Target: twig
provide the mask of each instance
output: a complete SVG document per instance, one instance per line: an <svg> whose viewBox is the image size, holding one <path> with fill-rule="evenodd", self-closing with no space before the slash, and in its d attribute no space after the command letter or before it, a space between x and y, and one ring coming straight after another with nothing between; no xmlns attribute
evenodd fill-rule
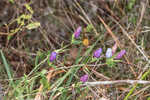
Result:
<svg viewBox="0 0 150 100"><path fill-rule="evenodd" d="M75 1L75 2L77 6L78 6L85 17L88 21L90 25L91 24L93 28L93 29L97 36L99 34L92 23L92 22L83 9L77 1L79 0L76 1L76 0ZM82 18L81 15L80 17Z"/></svg>
<svg viewBox="0 0 150 100"><path fill-rule="evenodd" d="M117 46L121 47L121 45L118 39L115 35L111 30L110 28L99 15L98 17L99 19L102 23L108 32L112 37L117 44Z"/></svg>
<svg viewBox="0 0 150 100"><path fill-rule="evenodd" d="M16 33L10 33L0 32L0 35L3 35L8 36L6 35L11 36L15 34Z"/></svg>
<svg viewBox="0 0 150 100"><path fill-rule="evenodd" d="M135 96L141 93L142 92L144 92L150 88L150 85L149 85L145 87L133 94L131 97Z"/></svg>
<svg viewBox="0 0 150 100"><path fill-rule="evenodd" d="M92 71L97 77L102 78L106 80L112 80L110 78L98 72L93 69L91 69Z"/></svg>
<svg viewBox="0 0 150 100"><path fill-rule="evenodd" d="M139 32L137 31L141 24L144 16L145 10L146 12L146 8L147 4L146 6L147 3L141 2L142 10L141 11L141 15L139 21L138 20L137 25L135 29L135 34L139 34Z"/></svg>
<svg viewBox="0 0 150 100"><path fill-rule="evenodd" d="M138 80L117 80L115 81L104 81L90 82L86 82L82 85L88 85L92 86L99 85L107 85L118 84L122 83L133 84L137 83L140 84L150 84L150 81Z"/></svg>

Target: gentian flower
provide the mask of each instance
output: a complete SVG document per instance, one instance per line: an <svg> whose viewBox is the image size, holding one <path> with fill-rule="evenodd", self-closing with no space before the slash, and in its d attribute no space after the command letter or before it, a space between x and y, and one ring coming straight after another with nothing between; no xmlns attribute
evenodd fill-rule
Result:
<svg viewBox="0 0 150 100"><path fill-rule="evenodd" d="M56 52L52 52L50 56L50 61L52 62L56 59L57 53Z"/></svg>
<svg viewBox="0 0 150 100"><path fill-rule="evenodd" d="M112 57L112 49L110 48L108 48L106 52L106 58L108 58Z"/></svg>
<svg viewBox="0 0 150 100"><path fill-rule="evenodd" d="M79 38L82 28L83 27L79 26L74 33L74 36L76 39Z"/></svg>
<svg viewBox="0 0 150 100"><path fill-rule="evenodd" d="M121 50L115 58L118 59L120 59L126 52L126 50Z"/></svg>
<svg viewBox="0 0 150 100"><path fill-rule="evenodd" d="M88 75L86 74L87 75L83 75L80 79L80 81L85 82L88 80Z"/></svg>
<svg viewBox="0 0 150 100"><path fill-rule="evenodd" d="M93 55L94 57L99 58L102 52L102 48L100 48L96 50Z"/></svg>

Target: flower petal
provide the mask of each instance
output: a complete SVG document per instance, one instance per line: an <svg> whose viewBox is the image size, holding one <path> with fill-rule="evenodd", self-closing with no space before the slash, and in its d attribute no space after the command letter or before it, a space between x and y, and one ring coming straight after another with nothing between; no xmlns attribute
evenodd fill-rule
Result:
<svg viewBox="0 0 150 100"><path fill-rule="evenodd" d="M126 52L126 50L121 50L116 57L116 59L118 59L122 58L122 57Z"/></svg>
<svg viewBox="0 0 150 100"><path fill-rule="evenodd" d="M79 26L74 33L74 36L76 39L79 38L80 34L82 30L82 28L83 27Z"/></svg>
<svg viewBox="0 0 150 100"><path fill-rule="evenodd" d="M112 48L112 55L115 54L115 53L117 49L117 44L116 42Z"/></svg>
<svg viewBox="0 0 150 100"><path fill-rule="evenodd" d="M112 57L112 49L110 48L108 48L106 52L106 58L108 58Z"/></svg>
<svg viewBox="0 0 150 100"><path fill-rule="evenodd" d="M87 75L83 75L80 79L80 81L85 82L88 80L88 75L86 74Z"/></svg>
<svg viewBox="0 0 150 100"><path fill-rule="evenodd" d="M52 62L56 59L57 53L56 52L52 52L50 56L50 61Z"/></svg>
<svg viewBox="0 0 150 100"><path fill-rule="evenodd" d="M102 52L102 48L100 48L96 50L93 55L94 57L99 58Z"/></svg>

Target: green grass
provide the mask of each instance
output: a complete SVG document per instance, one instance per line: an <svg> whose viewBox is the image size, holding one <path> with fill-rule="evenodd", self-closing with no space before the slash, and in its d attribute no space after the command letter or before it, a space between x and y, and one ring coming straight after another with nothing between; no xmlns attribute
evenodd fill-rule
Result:
<svg viewBox="0 0 150 100"><path fill-rule="evenodd" d="M12 85L14 84L13 80L12 71L8 63L7 62L6 57L5 59L5 55L4 55L2 50L0 50L0 52L2 60L3 63L8 76L8 79L11 81L9 82L11 86Z"/></svg>
<svg viewBox="0 0 150 100"><path fill-rule="evenodd" d="M89 75L88 81L104 81L108 79L113 80L117 80L138 79L140 73L142 74L140 80L150 80L149 76L150 68L143 72L145 65L150 62L143 59L143 57L149 60L149 51L148 40L149 36L146 34L150 33L142 31L149 31L150 27L148 16L149 4L145 4L146 10L142 10L141 2L143 6L145 2L134 0L121 1L117 0L112 2L106 1L107 2L95 1L89 2L85 0L65 1L57 2L60 0L49 0L48 2L44 1L39 6L39 1L34 2L29 0L31 2L26 1L23 5L20 1L13 0L9 0L3 4L5 4L11 8L13 13L11 19L7 22L5 24L1 23L1 16L6 14L3 11L11 14L11 11L0 8L3 12L0 15L0 48L0 69L1 83L5 92L4 100L31 100L35 98L40 89L40 86L43 86L40 92L42 97L46 100L83 100L96 97L99 99L103 97L106 97L111 100L115 98L124 98L124 100L132 100L141 98L144 100L149 100L149 96L144 96L150 93L148 89L141 90L147 86L138 84L132 85L128 84L122 85L113 85L109 86L101 85L91 87L87 86L83 86L83 84L80 80L80 77L85 74ZM117 38L121 45L117 50L114 56L109 59L105 57L105 55L107 48L112 48ZM123 48L127 51L126 56L118 60L114 60L114 58ZM79 38L75 39L73 33L79 25L83 28ZM93 58L93 52L99 48L103 48L101 58ZM54 51L58 54L56 59L54 62L50 62L49 58L51 53ZM88 39L89 43L87 46L83 45L83 39ZM121 30L127 30L127 36L123 35ZM49 82L46 76L50 73L52 73ZM142 11L144 11L144 15L142 16ZM131 94L138 93L134 96ZM114 23L113 19L118 23ZM129 93L125 92L129 89ZM101 22L99 19L101 16ZM122 27L119 27L119 23ZM78 55L74 57L73 55Z"/></svg>

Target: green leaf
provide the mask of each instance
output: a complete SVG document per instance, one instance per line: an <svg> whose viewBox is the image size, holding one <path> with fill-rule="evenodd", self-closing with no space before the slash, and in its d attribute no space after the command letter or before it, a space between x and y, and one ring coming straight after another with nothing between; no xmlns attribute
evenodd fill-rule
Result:
<svg viewBox="0 0 150 100"><path fill-rule="evenodd" d="M128 9L131 10L135 4L136 2L136 0L130 0L128 4Z"/></svg>
<svg viewBox="0 0 150 100"><path fill-rule="evenodd" d="M114 67L115 66L115 62L114 62L113 58L107 58L106 60L106 64L110 67Z"/></svg>
<svg viewBox="0 0 150 100"><path fill-rule="evenodd" d="M42 75L46 74L48 71L45 69L44 68L41 72Z"/></svg>
<svg viewBox="0 0 150 100"><path fill-rule="evenodd" d="M44 89L48 89L50 86L49 82L47 80L46 76L41 73L42 80L41 78L40 83L43 85Z"/></svg>
<svg viewBox="0 0 150 100"><path fill-rule="evenodd" d="M11 70L9 64L8 64L6 59L1 49L0 51L2 59L4 65L9 79L10 79L10 83L14 82L12 80L12 75Z"/></svg>
<svg viewBox="0 0 150 100"><path fill-rule="evenodd" d="M86 31L89 32L91 32L93 29L93 25L92 24L88 24L87 28L86 26Z"/></svg>
<svg viewBox="0 0 150 100"><path fill-rule="evenodd" d="M92 57L91 61L89 62L92 62L90 63L95 62L99 60L99 58Z"/></svg>
<svg viewBox="0 0 150 100"><path fill-rule="evenodd" d="M14 0L9 0L10 3L14 3Z"/></svg>
<svg viewBox="0 0 150 100"><path fill-rule="evenodd" d="M71 43L71 44L75 41L74 34L72 34Z"/></svg>
<svg viewBox="0 0 150 100"><path fill-rule="evenodd" d="M60 87L59 86L58 91L62 92L65 88L64 87Z"/></svg>
<svg viewBox="0 0 150 100"><path fill-rule="evenodd" d="M75 45L80 44L83 42L76 40L71 43L73 44L77 44Z"/></svg>
<svg viewBox="0 0 150 100"><path fill-rule="evenodd" d="M77 41L74 37L74 34L72 34L71 44L79 44L83 42L78 40Z"/></svg>
<svg viewBox="0 0 150 100"><path fill-rule="evenodd" d="M29 10L29 11L32 15L34 12L30 6L29 4L25 4L26 9Z"/></svg>
<svg viewBox="0 0 150 100"><path fill-rule="evenodd" d="M33 29L37 28L41 25L40 24L39 22L34 22L29 24L25 27L30 30Z"/></svg>
<svg viewBox="0 0 150 100"><path fill-rule="evenodd" d="M150 100L150 98L149 96L147 100Z"/></svg>

